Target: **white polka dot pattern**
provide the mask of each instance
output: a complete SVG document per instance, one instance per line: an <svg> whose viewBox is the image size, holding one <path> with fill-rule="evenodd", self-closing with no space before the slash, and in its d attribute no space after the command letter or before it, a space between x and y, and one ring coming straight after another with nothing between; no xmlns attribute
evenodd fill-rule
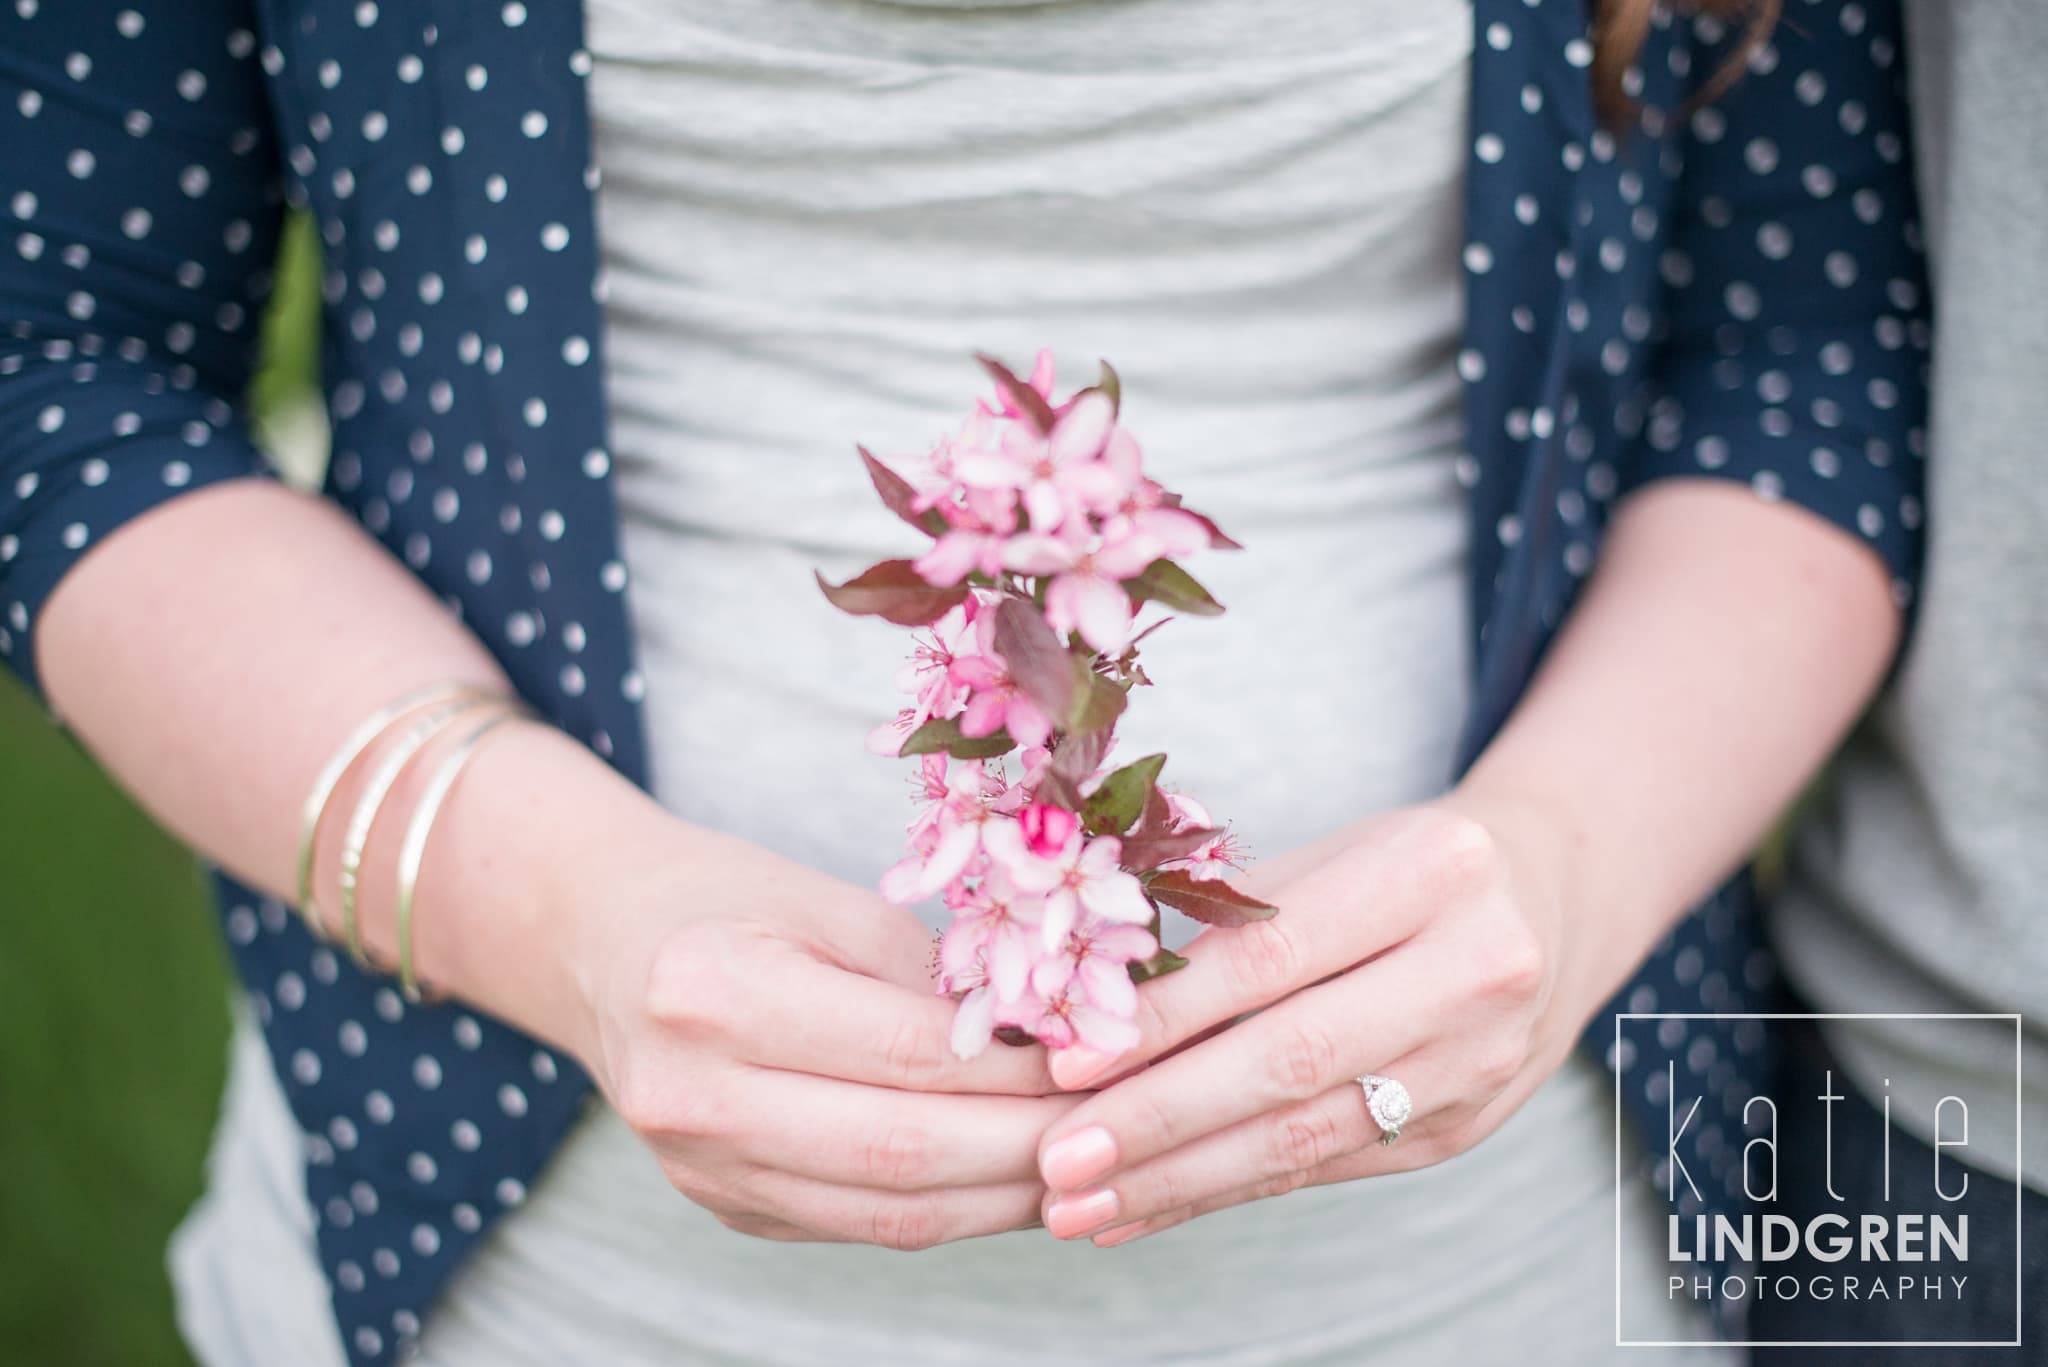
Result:
<svg viewBox="0 0 2048 1367"><path fill-rule="evenodd" d="M34 684L34 618L64 570L125 520L196 488L266 472L237 414L285 202L308 210L324 243L325 367L335 444L326 489L487 642L535 707L641 782L646 778L603 411L601 320L580 18L576 5L407 6L352 0L167 8L158 1L0 4L0 658ZM1717 24L1659 13L1625 85L1642 110L1626 137L1594 124L1585 10L1571 0L1476 0L1464 350L1469 452L1457 465L1471 503L1478 680L1468 757L1504 719L1593 562L1609 508L1630 489L1674 475L1723 479L1804 508L1874 547L1908 603L1917 560L1927 301L1910 188L1895 0L1787 0L1785 20L1730 93L1688 114L1688 102L1737 42ZM415 1006L310 940L285 908L222 879L223 926L304 1134L309 1188L343 1342L358 1363L391 1362L415 1342L426 1306L491 1220L520 1203L589 1090L575 1066L505 1027L450 1006ZM1640 1011L1738 1011L1773 981L1739 881L1683 923L1618 1003ZM1724 1108L1770 1045L1763 1035L1693 1021L1668 1040L1721 1104L1688 1167L1727 1180L1741 1120ZM1662 1116L1661 1071L1639 1076L1633 1048L1616 1059L1630 1103Z"/></svg>

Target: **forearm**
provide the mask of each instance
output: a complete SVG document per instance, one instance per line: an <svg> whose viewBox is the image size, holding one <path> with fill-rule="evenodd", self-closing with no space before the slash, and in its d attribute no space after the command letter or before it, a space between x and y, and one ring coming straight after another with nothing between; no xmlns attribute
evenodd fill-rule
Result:
<svg viewBox="0 0 2048 1367"><path fill-rule="evenodd" d="M1838 743L1880 682L1896 647L1901 624L1884 568L1868 550L1800 509L1761 500L1744 487L1700 480L1670 480L1645 489L1622 504L1608 533L1598 568L1522 702L1450 799L1519 832L1562 900L1568 947L1562 997L1588 1011L1614 990L1680 915L1738 867Z"/></svg>
<svg viewBox="0 0 2048 1367"><path fill-rule="evenodd" d="M302 806L316 775L338 744L365 716L421 685L452 679L504 691L507 682L488 652L398 563L330 505L259 480L196 491L130 523L93 550L60 583L42 616L42 679L53 706L85 746L166 827L243 881L290 901ZM500 728L478 754L436 824L418 888L415 949L427 980L572 1049L579 1026L565 948L603 903L568 885L599 847L611 852L678 839L680 826L583 746L550 727L522 724ZM396 853L413 797L447 747L446 739L414 762L372 830L360 887L364 940L381 963L393 961ZM342 831L370 765L359 763L330 801L316 864L316 889L331 927Z"/></svg>

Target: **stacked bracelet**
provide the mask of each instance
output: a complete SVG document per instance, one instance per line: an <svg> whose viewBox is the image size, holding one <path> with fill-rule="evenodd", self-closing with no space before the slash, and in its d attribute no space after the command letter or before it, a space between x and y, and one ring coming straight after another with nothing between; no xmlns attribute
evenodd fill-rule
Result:
<svg viewBox="0 0 2048 1367"><path fill-rule="evenodd" d="M296 873L296 908L316 938L328 939L318 917L312 886L317 835L325 810L343 777L382 734L403 717L422 708L468 696L479 697L489 696L471 685L443 682L417 689L374 713L351 732L316 778L303 809Z"/></svg>
<svg viewBox="0 0 2048 1367"><path fill-rule="evenodd" d="M485 737L501 724L523 714L521 709L500 711L475 725L448 754L421 794L405 832L398 860L396 918L398 973L402 992L408 1000L417 1002L421 996L414 969L412 916L415 893L427 841L434 823L453 786Z"/></svg>
<svg viewBox="0 0 2048 1367"><path fill-rule="evenodd" d="M486 699L470 697L439 705L422 717L386 751L360 793L345 834L340 866L340 918L345 945L357 965L366 968L371 966L362 941L356 906L361 865L368 838L383 802L413 758L439 734L463 714L488 705Z"/></svg>
<svg viewBox="0 0 2048 1367"><path fill-rule="evenodd" d="M439 683L412 692L384 707L354 729L319 774L304 806L297 869L297 907L312 932L323 941L332 939L320 922L312 887L316 839L327 808L344 777L401 722L420 713L404 731L383 748L350 813L340 857L339 910L341 938L353 960L362 968L373 969L364 944L356 908L365 849L383 804L409 766L435 739L466 716L486 714L458 740L426 783L406 827L398 857L396 919L398 974L406 997L419 1001L412 943L413 904L427 839L442 806L484 737L505 721L530 713L516 700L467 684Z"/></svg>

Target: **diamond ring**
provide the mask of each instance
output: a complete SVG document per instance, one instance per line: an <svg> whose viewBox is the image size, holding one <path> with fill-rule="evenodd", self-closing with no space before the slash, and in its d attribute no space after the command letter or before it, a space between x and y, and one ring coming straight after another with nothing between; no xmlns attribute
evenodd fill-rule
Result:
<svg viewBox="0 0 2048 1367"><path fill-rule="evenodd" d="M1363 1090L1370 1116L1382 1132L1380 1139L1382 1145L1389 1145L1399 1138L1403 1127L1413 1113L1412 1098L1403 1084L1389 1077L1369 1074L1356 1078Z"/></svg>

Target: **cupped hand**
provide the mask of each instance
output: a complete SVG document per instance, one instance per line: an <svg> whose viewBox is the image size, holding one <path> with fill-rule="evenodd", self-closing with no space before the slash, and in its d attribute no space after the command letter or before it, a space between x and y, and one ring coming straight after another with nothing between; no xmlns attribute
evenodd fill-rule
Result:
<svg viewBox="0 0 2048 1367"><path fill-rule="evenodd" d="M734 1230L775 1239L861 1242L905 1250L1038 1224L1044 1188L1035 1163L1039 1137L1080 1099L1057 1094L1042 1047L994 1048L965 1063L948 1048L953 1004L932 992L932 935L916 918L869 893L729 837L694 830L648 870L613 877L602 893L576 971L588 1012L578 1052L619 1114L655 1154L672 1185Z"/></svg>
<svg viewBox="0 0 2048 1367"><path fill-rule="evenodd" d="M1205 1213L1303 1187L1432 1165L1467 1150L1497 1128L1568 1055L1576 1030L1549 1009L1558 983L1564 923L1550 870L1553 855L1521 811L1477 811L1453 798L1368 819L1278 863L1251 884L1281 911L1270 920L1204 931L1181 950L1189 964L1140 988L1140 1045L1115 1059L1054 1056L1054 1072L1066 1086L1102 1088L1048 1130L1038 1156L1049 1193L1043 1221L1056 1238L1090 1237L1107 1248ZM1397 1142L1383 1145L1357 1078L1370 1073L1398 1079L1415 1107Z"/></svg>

